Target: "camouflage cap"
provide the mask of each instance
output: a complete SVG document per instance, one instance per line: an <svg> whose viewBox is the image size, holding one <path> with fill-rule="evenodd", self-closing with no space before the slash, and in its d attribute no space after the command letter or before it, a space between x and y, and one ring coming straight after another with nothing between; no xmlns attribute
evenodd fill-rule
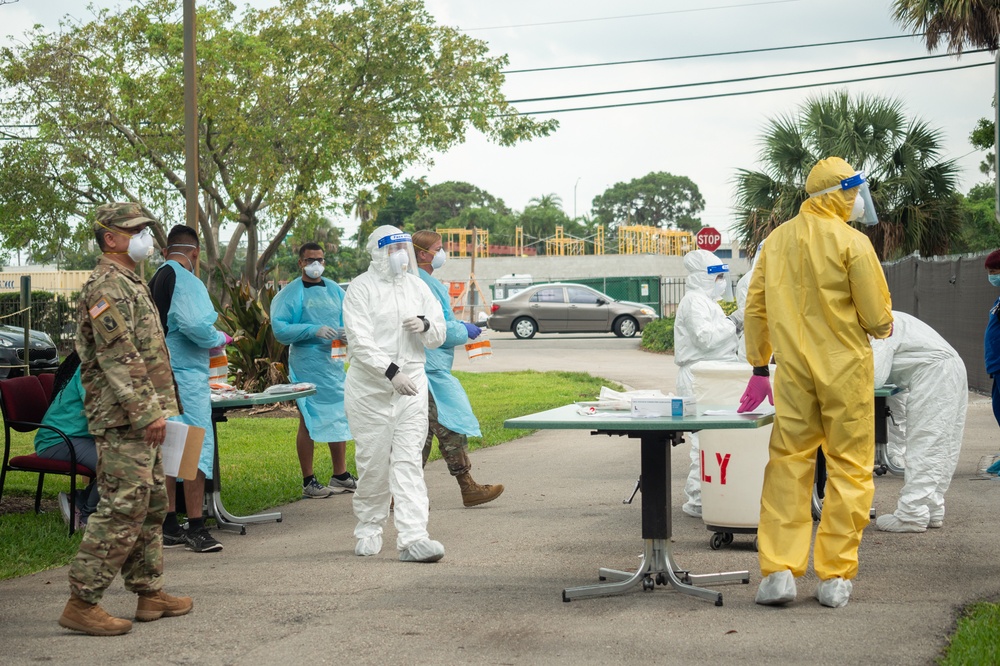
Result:
<svg viewBox="0 0 1000 666"><path fill-rule="evenodd" d="M152 223L153 220L143 215L141 208L136 202L116 202L100 205L96 211L93 227L95 231L108 227L115 227L123 229L129 229Z"/></svg>

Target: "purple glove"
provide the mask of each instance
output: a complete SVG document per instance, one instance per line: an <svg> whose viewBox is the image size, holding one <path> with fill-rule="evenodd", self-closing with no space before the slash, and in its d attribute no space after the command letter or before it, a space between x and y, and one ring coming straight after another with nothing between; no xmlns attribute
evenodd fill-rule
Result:
<svg viewBox="0 0 1000 666"><path fill-rule="evenodd" d="M466 322L462 322L466 329L469 339L475 339L480 336L482 332L481 328L472 323Z"/></svg>
<svg viewBox="0 0 1000 666"><path fill-rule="evenodd" d="M762 403L765 397L769 400L770 404L774 405L771 386L769 377L754 375L750 379L743 395L740 400L740 405L736 412L742 413L754 410Z"/></svg>
<svg viewBox="0 0 1000 666"><path fill-rule="evenodd" d="M224 345L228 345L232 343L233 342L233 338L228 334L224 332L223 333L225 341Z"/></svg>

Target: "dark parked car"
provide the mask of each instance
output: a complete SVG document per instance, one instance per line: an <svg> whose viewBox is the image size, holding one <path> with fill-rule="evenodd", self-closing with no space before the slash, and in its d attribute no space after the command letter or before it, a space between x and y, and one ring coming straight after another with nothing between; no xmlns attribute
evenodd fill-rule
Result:
<svg viewBox="0 0 1000 666"><path fill-rule="evenodd" d="M517 338L525 339L533 337L537 332L546 333L612 332L619 337L631 337L642 331L645 326L658 317L654 310L647 305L625 301L618 301L587 286L577 284L558 283L534 285L507 299L494 301L487 325L490 329L498 331L512 331Z"/></svg>
<svg viewBox="0 0 1000 666"><path fill-rule="evenodd" d="M24 363L24 328L5 325L0 325L0 379L17 377L24 374L23 367L6 367ZM29 351L29 362L31 374L48 371L54 371L59 365L59 357L57 349L51 337L46 333L35 330L30 330Z"/></svg>

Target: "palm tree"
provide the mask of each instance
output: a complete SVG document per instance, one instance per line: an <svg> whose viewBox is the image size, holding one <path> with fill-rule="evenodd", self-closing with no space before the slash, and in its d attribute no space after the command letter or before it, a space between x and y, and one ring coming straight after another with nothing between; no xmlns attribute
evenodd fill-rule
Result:
<svg viewBox="0 0 1000 666"><path fill-rule="evenodd" d="M917 34L923 32L928 50L932 51L943 38L947 38L949 52L960 54L965 46L997 50L1000 31L1000 5L994 0L896 0L892 18Z"/></svg>
<svg viewBox="0 0 1000 666"><path fill-rule="evenodd" d="M736 178L736 233L744 247L752 250L774 228L794 216L807 196L803 188L808 173L819 160L829 156L839 156L866 173L881 224L866 230L880 258L893 258L917 251L926 256L946 253L961 224L960 204L957 195L957 168L952 160L941 160L941 133L920 120L907 118L900 101L871 95L851 98L845 91L807 100L795 114L771 120L761 140L760 171L739 169Z"/></svg>
<svg viewBox="0 0 1000 666"><path fill-rule="evenodd" d="M562 199L556 194L552 193L536 197L534 197L529 200L529 207L533 207L543 209L555 209L562 210Z"/></svg>

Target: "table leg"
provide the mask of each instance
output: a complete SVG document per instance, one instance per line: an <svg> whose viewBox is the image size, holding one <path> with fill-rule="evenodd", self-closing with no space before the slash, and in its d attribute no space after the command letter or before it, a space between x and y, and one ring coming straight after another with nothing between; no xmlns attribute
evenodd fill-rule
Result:
<svg viewBox="0 0 1000 666"><path fill-rule="evenodd" d="M230 513L225 509L221 496L221 479L219 457L219 441L217 429L217 423L227 421L223 410L212 409L212 424L215 447L213 464L214 474L212 481L212 491L207 499L206 513L215 519L218 527L230 531L235 531L242 535L246 535L246 524L272 521L282 522L282 514L278 512L273 512L243 516L236 516Z"/></svg>
<svg viewBox="0 0 1000 666"><path fill-rule="evenodd" d="M639 568L633 573L604 568L599 569L599 579L614 581L564 589L563 601L568 602L575 599L619 595L641 586L643 590L654 590L656 585L669 585L678 591L712 601L718 606L723 606L722 593L695 586L691 583L707 584L740 581L744 584L749 584L749 571L693 575L679 568L673 558L670 544L671 522L669 496L671 444L681 433L645 433L641 433L642 534L645 546Z"/></svg>

